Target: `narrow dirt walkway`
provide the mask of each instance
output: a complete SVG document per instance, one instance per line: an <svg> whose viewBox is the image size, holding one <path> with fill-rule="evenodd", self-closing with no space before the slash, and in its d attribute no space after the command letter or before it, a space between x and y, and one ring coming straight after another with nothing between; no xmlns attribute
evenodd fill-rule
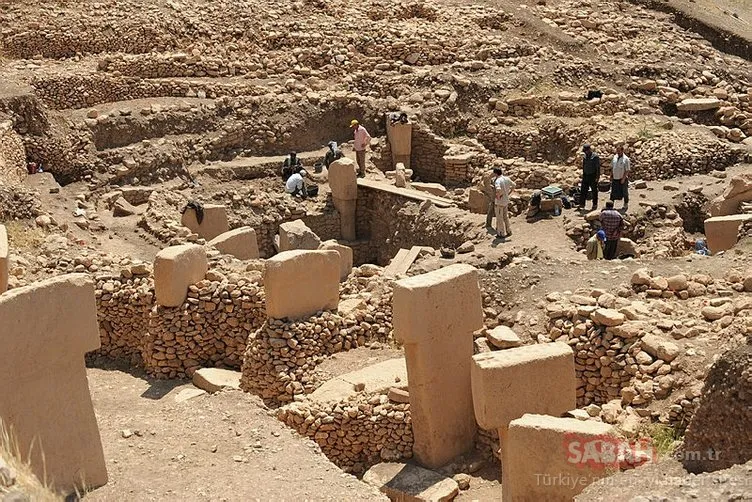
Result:
<svg viewBox="0 0 752 502"><path fill-rule="evenodd" d="M89 381L105 453L110 482L85 496L87 501L182 501L385 500L377 491L341 471L319 452L318 446L289 429L269 414L259 399L239 390L201 396L184 402L176 402L175 397L181 389L193 386L183 381L150 381L140 374L132 374L110 365L88 369Z"/></svg>

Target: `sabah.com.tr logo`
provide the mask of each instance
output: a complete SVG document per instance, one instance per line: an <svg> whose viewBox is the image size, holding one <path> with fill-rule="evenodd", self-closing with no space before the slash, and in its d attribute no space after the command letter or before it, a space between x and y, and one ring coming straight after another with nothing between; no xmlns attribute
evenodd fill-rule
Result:
<svg viewBox="0 0 752 502"><path fill-rule="evenodd" d="M586 468L590 470L607 469L619 470L635 467L649 461L656 461L658 457L657 451L649 438L643 438L632 440L606 435L582 435L574 433L564 435L564 450L567 456L567 462L581 468Z"/></svg>

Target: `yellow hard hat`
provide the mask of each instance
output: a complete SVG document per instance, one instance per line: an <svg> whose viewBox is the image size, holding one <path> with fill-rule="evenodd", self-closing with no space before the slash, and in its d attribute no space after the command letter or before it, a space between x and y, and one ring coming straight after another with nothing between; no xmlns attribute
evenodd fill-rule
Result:
<svg viewBox="0 0 752 502"><path fill-rule="evenodd" d="M360 124L359 123L358 120L354 119L353 119L350 124L350 127L356 126Z"/></svg>

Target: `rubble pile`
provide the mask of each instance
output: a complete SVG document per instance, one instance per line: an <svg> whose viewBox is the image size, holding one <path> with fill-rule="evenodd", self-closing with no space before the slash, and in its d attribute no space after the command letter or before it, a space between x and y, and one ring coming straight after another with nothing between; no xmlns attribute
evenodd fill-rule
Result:
<svg viewBox="0 0 752 502"><path fill-rule="evenodd" d="M0 184L0 220L7 221L18 219L30 219L35 217L41 213L41 204L37 195L34 191L22 186L13 186Z"/></svg>
<svg viewBox="0 0 752 502"><path fill-rule="evenodd" d="M541 305L549 319L547 339L568 343L574 351L577 376L579 380L577 394L578 406L601 405L619 401L619 410L623 406L631 407L640 416L685 426L697 406L700 395L697 378L702 378L694 370L697 358L705 357L704 345L721 338L731 345L743 343L752 326L752 299L745 289L745 275L731 270L724 280L716 280L706 275L660 277L645 269L640 269L632 275L630 286L620 285L610 293L602 290L578 291L568 296L552 292ZM657 412L650 404L667 399L672 404Z"/></svg>

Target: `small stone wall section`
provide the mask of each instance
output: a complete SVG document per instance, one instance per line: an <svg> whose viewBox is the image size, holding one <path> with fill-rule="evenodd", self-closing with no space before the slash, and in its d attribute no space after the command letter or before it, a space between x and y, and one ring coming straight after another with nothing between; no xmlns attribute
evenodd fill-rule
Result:
<svg viewBox="0 0 752 502"><path fill-rule="evenodd" d="M147 372L157 377L168 378L182 378L190 375L200 367L212 366L241 368L247 337L263 323L264 314L263 291L258 285L243 278L216 280L205 280L189 287L187 299L182 306L173 308L158 306L154 307L150 315L148 331L144 340L144 361Z"/></svg>

